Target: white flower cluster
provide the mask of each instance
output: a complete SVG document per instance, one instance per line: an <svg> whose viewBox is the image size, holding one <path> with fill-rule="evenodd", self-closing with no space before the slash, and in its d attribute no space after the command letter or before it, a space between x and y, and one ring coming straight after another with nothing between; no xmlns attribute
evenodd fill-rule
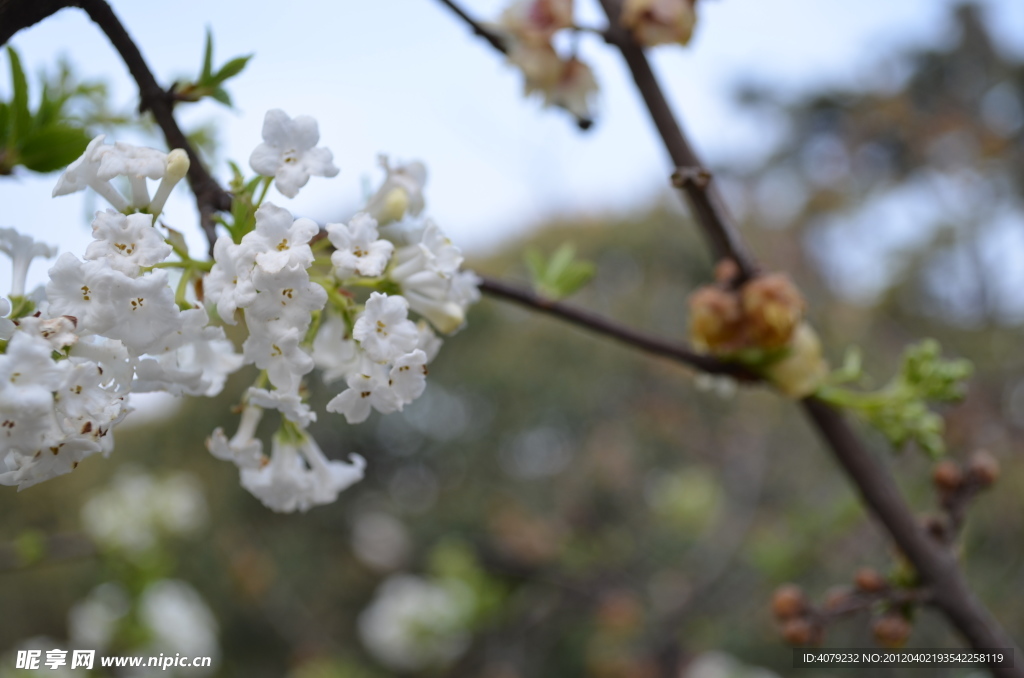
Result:
<svg viewBox="0 0 1024 678"><path fill-rule="evenodd" d="M182 312L168 283L167 271L157 268L173 251L154 226L154 215L136 209L162 209L163 201L187 170L188 160L182 151L167 153L125 145L104 145L102 136L91 141L84 155L61 176L53 194L60 195L90 186L128 212L99 211L93 222L93 238L82 259L65 252L52 268L47 286L25 296L25 280L31 260L37 257L52 258L57 251L11 229L0 229L0 249L13 259L13 276L10 298L2 304L11 317L0 320L0 337L7 343L0 358L0 483L24 488L72 470L86 456L113 450L112 430L128 413L127 394L163 389L177 394L212 395L219 392L227 375L242 365L220 328L209 326L206 311L199 305ZM119 175L127 178L132 190L131 203L109 183ZM145 179L162 179L154 201L150 201Z"/></svg>
<svg viewBox="0 0 1024 678"><path fill-rule="evenodd" d="M325 382L344 381L348 387L327 403L327 411L342 414L351 425L366 420L373 409L385 414L399 411L425 391L426 365L436 354L441 342L428 323L442 333L451 333L463 325L466 307L478 298L475 275L460 270L462 255L432 222L415 222L424 207L422 191L427 172L421 163L393 167L385 160L386 180L364 209L346 223L326 224L324 241L316 224L268 202L255 211L255 228L237 241L223 235L214 246L214 265L206 281L206 295L224 321L233 324L243 319L249 334L243 345L244 360L265 372L266 380L249 389L238 431L230 440L220 428L207 441L211 454L239 465L242 485L276 511L306 510L314 505L333 502L341 491L362 478L365 461L356 454L347 462L327 459L306 429L318 416L304 399L303 378L315 368L321 368ZM319 136L315 121L307 117L290 118L281 111L269 111L263 131L264 141L251 156L251 168L272 180L281 193L292 198L312 175L331 177L337 174L330 152L316 146ZM286 423L273 438L269 459L255 433L265 409L277 409ZM333 246L333 254L318 259L311 244L314 239ZM418 324L409 318L410 309L424 317ZM388 226L392 237L384 239L378 227ZM359 290L371 291L361 304Z"/></svg>
<svg viewBox="0 0 1024 678"><path fill-rule="evenodd" d="M448 335L464 325L466 307L478 298L476 276L460 269L463 256L432 221L421 219L426 171L420 162L394 167L385 160L386 180L364 209L346 223L328 224L324 234L316 223L259 198L252 223L236 223L215 243L212 263L192 260L179 241L163 237L155 222L172 188L187 172L188 156L120 144L106 145L99 136L60 178L54 196L91 187L118 209L98 212L92 226L94 239L81 259L67 252L56 261L45 289L24 297L25 276L32 257L53 257L57 252L9 229L0 230L0 248L14 259L14 278L10 301L2 300L0 372L0 483L23 488L71 470L87 455L112 450L111 430L129 411L126 398L130 392L166 391L175 395L217 395L229 375L245 364L255 365L261 375L245 395L238 432L230 439L218 428L207 442L212 455L238 464L242 485L274 511L295 511L334 501L340 492L362 477L365 461L354 454L350 461L328 460L306 429L318 417L307 402L303 379L318 366L326 382L343 381L346 386L326 407L352 424L364 421L374 409L385 414L401 410L424 392L427 367L442 343L435 331ZM259 176L253 183L293 198L312 176L336 176L330 151L320 147L316 120L275 110L266 115L262 142L249 161ZM256 431L266 409L279 410L282 420L267 457ZM239 355L219 324L213 324L204 302L226 324L243 323L248 333ZM125 176L132 199L118 192L111 181ZM162 180L151 200L146 179ZM168 269L182 272L173 291ZM194 288L187 283L207 273Z"/></svg>

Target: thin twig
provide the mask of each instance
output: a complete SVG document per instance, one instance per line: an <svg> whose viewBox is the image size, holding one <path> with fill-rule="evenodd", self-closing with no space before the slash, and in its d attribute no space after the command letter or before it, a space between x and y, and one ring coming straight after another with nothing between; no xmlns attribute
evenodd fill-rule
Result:
<svg viewBox="0 0 1024 678"><path fill-rule="evenodd" d="M507 55L508 49L503 38L497 33L487 28L467 14L461 7L451 0L439 0L445 5L472 29L475 34L485 39L495 49Z"/></svg>
<svg viewBox="0 0 1024 678"><path fill-rule="evenodd" d="M197 153L178 125L173 113L173 95L159 86L140 51L107 2L103 0L78 0L76 2L103 31L116 49L139 87L140 97L140 112L150 111L164 135L169 148L181 148L187 153L190 161L188 180L195 197L202 227L208 240L211 253L216 238L214 216L217 212L229 210L231 206L231 197L208 172Z"/></svg>
<svg viewBox="0 0 1024 678"><path fill-rule="evenodd" d="M528 289L488 277L481 277L480 289L486 294L522 305L543 313L548 314L655 355L663 356L710 374L726 375L747 382L759 380L757 376L739 364L725 362L697 352L683 345L671 342L640 332L590 311L568 304L543 297Z"/></svg>

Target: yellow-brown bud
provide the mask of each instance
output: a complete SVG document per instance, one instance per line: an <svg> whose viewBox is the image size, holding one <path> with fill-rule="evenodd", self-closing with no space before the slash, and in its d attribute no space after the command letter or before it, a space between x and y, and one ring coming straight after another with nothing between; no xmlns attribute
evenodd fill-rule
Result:
<svg viewBox="0 0 1024 678"><path fill-rule="evenodd" d="M994 484L1000 475L1000 465L997 459L989 452L985 450L978 450L971 457L968 464L968 471L972 480L985 487Z"/></svg>
<svg viewBox="0 0 1024 678"><path fill-rule="evenodd" d="M765 376L786 396L797 399L811 395L819 388L828 374L828 366L822 355L822 349L819 338L811 326L806 323L801 323L790 341L788 354L765 369Z"/></svg>
<svg viewBox="0 0 1024 678"><path fill-rule="evenodd" d="M783 621L803 615L807 608L806 600L801 588L793 584L786 584L777 588L773 595L772 602L772 611L776 618Z"/></svg>
<svg viewBox="0 0 1024 678"><path fill-rule="evenodd" d="M887 588L887 581L873 568L863 567L858 570L855 576L855 584L860 591L869 592L877 592Z"/></svg>
<svg viewBox="0 0 1024 678"><path fill-rule="evenodd" d="M784 274L771 274L755 278L742 287L741 293L747 341L750 346L766 349L778 349L788 344L802 320L805 307L805 302L800 292Z"/></svg>
<svg viewBox="0 0 1024 678"><path fill-rule="evenodd" d="M958 464L949 460L944 460L935 466L933 473L933 483L941 490L947 492L952 492L960 488L963 482L963 474Z"/></svg>
<svg viewBox="0 0 1024 678"><path fill-rule="evenodd" d="M719 354L731 353L741 347L743 330L743 319L739 301L735 294L716 287L707 286L699 289L690 296L689 300L691 341L698 349Z"/></svg>

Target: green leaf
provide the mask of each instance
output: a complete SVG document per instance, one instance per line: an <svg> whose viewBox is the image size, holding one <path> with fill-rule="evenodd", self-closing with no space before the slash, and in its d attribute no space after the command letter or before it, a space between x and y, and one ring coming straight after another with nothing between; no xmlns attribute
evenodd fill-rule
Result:
<svg viewBox="0 0 1024 678"><path fill-rule="evenodd" d="M8 127L10 120L10 106L4 102L0 102L0 153L7 144L9 133Z"/></svg>
<svg viewBox="0 0 1024 678"><path fill-rule="evenodd" d="M20 163L30 170L37 172L52 172L64 167L82 155L91 139L85 130L59 124L53 124L43 128L34 130L21 147L19 158Z"/></svg>
<svg viewBox="0 0 1024 678"><path fill-rule="evenodd" d="M567 243L559 247L548 261L536 250L530 250L525 253L524 257L534 288L539 294L554 299L564 298L574 293L588 282L593 276L596 269L592 263L575 260L575 248Z"/></svg>
<svg viewBox="0 0 1024 678"><path fill-rule="evenodd" d="M232 107L232 101L227 91L220 87L216 87L210 94L211 98L228 107Z"/></svg>
<svg viewBox="0 0 1024 678"><path fill-rule="evenodd" d="M230 78L234 77L242 72L253 55L251 54L245 56L237 57L227 62L217 73L213 78L214 83L220 84Z"/></svg>
<svg viewBox="0 0 1024 678"><path fill-rule="evenodd" d="M207 26L206 35L205 48L202 69L197 82L203 84L212 77L213 38L211 29Z"/></svg>
<svg viewBox="0 0 1024 678"><path fill-rule="evenodd" d="M32 120L28 102L28 87L26 77L17 52L9 46L7 50L10 62L13 96L11 103L11 130L8 143L13 146L17 146L19 141L25 136L31 126Z"/></svg>

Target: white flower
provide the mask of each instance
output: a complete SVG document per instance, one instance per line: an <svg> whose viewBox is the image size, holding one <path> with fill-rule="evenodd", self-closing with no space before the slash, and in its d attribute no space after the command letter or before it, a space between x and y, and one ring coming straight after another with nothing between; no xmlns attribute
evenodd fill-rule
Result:
<svg viewBox="0 0 1024 678"><path fill-rule="evenodd" d="M422 395L426 385L425 380L427 373L427 356L423 351L417 349L406 355L398 358L395 362L390 372L390 383L395 394L404 404L409 404Z"/></svg>
<svg viewBox="0 0 1024 678"><path fill-rule="evenodd" d="M508 61L524 73L524 89L527 96L537 94L543 98L545 106L557 106L567 110L582 121L591 121L595 114L595 102L598 86L591 68L574 56L563 60L549 43L535 44L514 41L509 50Z"/></svg>
<svg viewBox="0 0 1024 678"><path fill-rule="evenodd" d="M336 176L340 170L332 164L333 156L328 149L315 147L320 138L316 120L308 116L300 116L292 119L281 109L273 109L266 113L262 134L264 141L253 152L250 158L250 165L254 171L265 176L274 177L275 186L285 196L293 198L308 181L311 175L330 177Z"/></svg>
<svg viewBox="0 0 1024 678"><path fill-rule="evenodd" d="M581 120L592 121L596 114L596 99L599 89L598 85L591 68L575 57L564 62L559 78L554 87L545 92L545 105L556 106L565 109Z"/></svg>
<svg viewBox="0 0 1024 678"><path fill-rule="evenodd" d="M129 203L109 181L118 175L128 177L132 191L131 207L141 208L150 205L146 179L162 179L167 171L168 155L154 149L122 143L111 145L102 144L106 136L100 135L91 141L83 155L66 168L53 191L53 197L69 194L90 187L106 199L120 212L129 208Z"/></svg>
<svg viewBox="0 0 1024 678"><path fill-rule="evenodd" d="M422 315L442 333L451 334L464 323L466 307L478 299L477 278L472 272L458 270L463 260L461 252L444 234L436 224L429 222L424 230L419 243L400 248L395 252L389 277L400 285L402 294L408 301L411 309Z"/></svg>
<svg viewBox="0 0 1024 678"><path fill-rule="evenodd" d="M88 339L81 339L71 348L69 355L73 363L84 361L95 362L100 368L102 372L104 385L109 385L119 393L126 393L131 389L135 362L122 342L112 339L92 337Z"/></svg>
<svg viewBox="0 0 1024 678"><path fill-rule="evenodd" d="M348 388L328 402L325 410L344 415L349 424L361 423L367 419L372 409L375 409L383 414L388 414L401 410L404 404L390 384L390 375L382 366L366 361L360 373L350 376L347 381Z"/></svg>
<svg viewBox="0 0 1024 678"><path fill-rule="evenodd" d="M390 361L415 349L419 336L418 331L414 323L408 319L407 314L409 304L403 297L395 295L389 296L375 291L366 303L365 310L356 321L353 330L353 338L358 341L371 359L380 362Z"/></svg>
<svg viewBox="0 0 1024 678"><path fill-rule="evenodd" d="M427 170L423 163L416 161L394 167L390 165L387 156L381 155L380 162L387 174L385 180L379 189L370 199L364 211L376 220L380 226L402 219L407 212L415 216L419 215L425 207L423 192L427 177Z"/></svg>
<svg viewBox="0 0 1024 678"><path fill-rule="evenodd" d="M379 238L375 219L364 213L359 213L352 218L347 226L343 224L327 224L326 229L330 241L336 249L331 258L335 274L341 281L357 273L362 276L375 277L382 274L394 249L394 245L389 241Z"/></svg>
<svg viewBox="0 0 1024 678"><path fill-rule="evenodd" d="M98 261L82 262L73 254L66 252L57 259L55 264L49 271L49 280L46 285L46 292L50 314L71 316L77 319L77 331L79 335L102 332L109 328L109 314L103 314L103 304L96 294L96 281L104 274L105 266Z"/></svg>
<svg viewBox="0 0 1024 678"><path fill-rule="evenodd" d="M132 277L138 276L141 267L147 267L163 261L172 251L172 247L166 243L153 226L153 215L138 213L126 215L110 210L97 213L92 225L94 241L87 247L84 258L88 260L103 261L112 268Z"/></svg>
<svg viewBox="0 0 1024 678"><path fill-rule="evenodd" d="M324 383L328 383L346 378L360 370L363 354L356 342L348 336L348 331L344 319L337 315L331 314L323 320L313 341L312 356L316 367L321 370Z"/></svg>
<svg viewBox="0 0 1024 678"><path fill-rule="evenodd" d="M174 395L202 395L211 397L220 393L228 376L243 365L243 357L234 351L234 346L226 337L222 328L209 325L209 316L203 306L181 312L179 327L176 331L168 334L148 351L156 357L140 361L137 367L138 378L133 389L137 392L166 391Z"/></svg>
<svg viewBox="0 0 1024 678"><path fill-rule="evenodd" d="M358 618L359 635L367 649L381 662L397 672L416 671L445 664L455 659L467 649L470 639L468 624L476 603L473 593L458 581L436 582L409 575L392 575L381 585L369 607Z"/></svg>
<svg viewBox="0 0 1024 678"><path fill-rule="evenodd" d="M243 352L247 363L255 363L258 368L266 370L271 383L278 389L286 391L297 391L302 376L310 372L314 367L313 359L299 346L303 336L298 328L292 327L281 331L268 331L264 329L253 331L243 344Z"/></svg>
<svg viewBox="0 0 1024 678"><path fill-rule="evenodd" d="M121 340L136 356L153 351L160 351L167 337L175 333L180 327L180 311L174 300L174 295L167 283L167 273L163 270L155 270L136 278L131 278L115 270L104 270L96 277L94 290L103 303L97 314L99 325L106 327L103 331L104 336Z"/></svg>
<svg viewBox="0 0 1024 678"><path fill-rule="evenodd" d="M199 593L184 581L162 579L150 584L143 591L138 604L139 621L146 632L150 642L145 653L154 656L158 654L169 656L179 655L210 657L212 661L210 667L189 668L187 675L206 676L216 671L220 650L217 640L218 627L215 617Z"/></svg>
<svg viewBox="0 0 1024 678"><path fill-rule="evenodd" d="M78 342L78 337L75 332L76 326L76 319L68 316L60 316L53 318L46 318L37 315L21 318L15 322L21 331L36 334L48 342L52 350L60 352Z"/></svg>
<svg viewBox="0 0 1024 678"><path fill-rule="evenodd" d="M266 459L262 452L263 447L262 443L255 435L257 427L262 417L263 409L251 405L244 408L236 434L229 441L221 428L217 428L206 442L207 447L213 456L219 459L233 462L240 468L247 468L256 469L265 463Z"/></svg>
<svg viewBox="0 0 1024 678"><path fill-rule="evenodd" d="M161 534L182 535L195 531L205 522L207 511L206 503L196 477L182 472L159 479L138 470L121 470L107 487L93 495L84 505L82 511L83 526L94 541L106 548L133 554L141 553L155 546Z"/></svg>
<svg viewBox="0 0 1024 678"><path fill-rule="evenodd" d="M439 337L435 333L428 322L421 320L417 324L417 328L419 335L416 347L425 353L427 363L431 363L440 350L443 344L443 340Z"/></svg>
<svg viewBox="0 0 1024 678"><path fill-rule="evenodd" d="M252 283L252 270L255 263L256 250L236 244L227 236L221 236L215 243L213 254L215 263L210 272L204 280L204 292L208 300L216 305L219 316L225 323L236 325L235 312L238 308L244 308L254 301L257 293Z"/></svg>
<svg viewBox="0 0 1024 678"><path fill-rule="evenodd" d="M250 388L246 394L251 404L259 407L278 410L286 418L304 429L311 423L316 421L317 416L306 403L302 402L302 398L298 393L280 390L269 391L265 389Z"/></svg>
<svg viewBox="0 0 1024 678"><path fill-rule="evenodd" d="M12 337L15 330L15 325L14 321L6 317L0 317L0 340L8 340ZM0 297L0 316L6 316L11 313L12 309L11 303L8 299Z"/></svg>
<svg viewBox="0 0 1024 678"><path fill-rule="evenodd" d="M275 511L280 512L306 511L313 506L330 503L336 500L339 493L362 478L366 461L358 455L351 455L351 462L328 461L309 434L303 434L301 440L296 443L285 439L279 434L273 438L271 461L259 469L242 469L240 483L265 505Z"/></svg>
<svg viewBox="0 0 1024 678"><path fill-rule="evenodd" d="M686 45L690 40L696 21L694 6L696 0L625 0L622 7L621 23L630 29L635 40L642 45L647 46L676 43Z"/></svg>
<svg viewBox="0 0 1024 678"><path fill-rule="evenodd" d="M285 328L294 326L304 333L311 319L311 312L322 309L327 300L327 294L323 287L318 284L310 282L307 272L300 267L296 266L270 273L261 267L257 267L253 275L253 284L258 293L255 299L246 310L246 317L250 322L254 319L265 325L275 324Z"/></svg>
<svg viewBox="0 0 1024 678"><path fill-rule="evenodd" d="M12 282L9 296L14 297L24 296L28 270L33 259L38 257L50 259L56 256L57 250L56 248L34 240L31 236L23 235L11 228L0 228L0 250L12 258Z"/></svg>
<svg viewBox="0 0 1024 678"><path fill-rule="evenodd" d="M499 26L521 40L534 43L548 41L558 30L571 27L573 23L573 0L517 0L503 12Z"/></svg>
<svg viewBox="0 0 1024 678"><path fill-rule="evenodd" d="M255 263L269 273L273 273L287 267L299 266L306 269L312 264L314 257L308 244L311 238L319 232L319 227L314 221L305 218L295 219L289 211L267 202L256 211L256 223L255 230L245 235L242 240L242 246L251 248L256 252Z"/></svg>
<svg viewBox="0 0 1024 678"><path fill-rule="evenodd" d="M128 201L111 185L110 180L116 173L101 177L100 168L103 157L110 147L103 144L106 135L99 135L90 142L82 156L70 164L62 174L52 192L52 197L64 195L83 190L87 187L91 187L118 210L124 210L129 207Z"/></svg>

